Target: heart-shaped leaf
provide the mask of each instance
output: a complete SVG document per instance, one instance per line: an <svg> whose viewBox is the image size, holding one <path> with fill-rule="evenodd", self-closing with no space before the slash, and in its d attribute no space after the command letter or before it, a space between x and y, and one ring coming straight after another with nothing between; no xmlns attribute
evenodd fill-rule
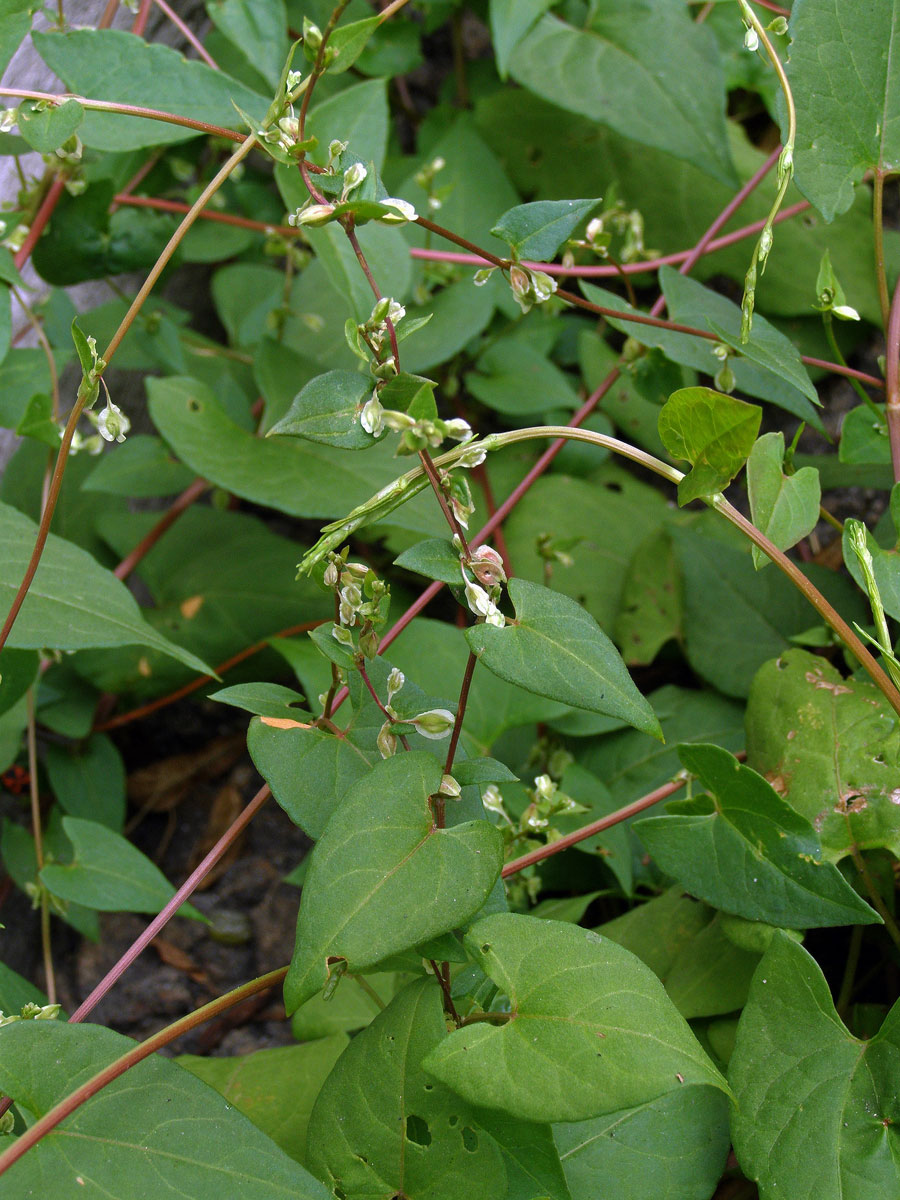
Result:
<svg viewBox="0 0 900 1200"><path fill-rule="evenodd" d="M312 853L299 912L295 950L285 985L286 1006L291 1013L327 982L333 964L342 959L353 973L444 933L462 926L480 910L497 879L502 862L502 838L488 821L474 821L438 830L428 799L439 791L443 766L427 752L412 751L384 760L348 791Z"/></svg>
<svg viewBox="0 0 900 1200"><path fill-rule="evenodd" d="M509 582L509 592L517 617L503 628L481 623L466 630L468 644L481 663L496 675L531 692L589 711L621 718L638 729L661 738L660 726L650 705L638 691L614 645L589 614L575 601L565 595L516 577Z"/></svg>
<svg viewBox="0 0 900 1200"><path fill-rule="evenodd" d="M751 451L759 428L762 412L759 407L705 387L689 387L674 392L661 410L658 425L660 436L666 449L673 457L689 461L692 469L678 485L678 501L681 506L692 500L711 496L728 485L743 465Z"/></svg>
<svg viewBox="0 0 900 1200"><path fill-rule="evenodd" d="M874 686L864 680L845 679L827 660L800 649L792 649L759 669L750 691L746 719L748 764L765 776L775 790L815 827L826 856L834 862L848 854L854 842L861 850L885 847L900 856L900 732L896 715Z"/></svg>
<svg viewBox="0 0 900 1200"><path fill-rule="evenodd" d="M880 917L862 900L832 864L825 861L813 826L774 791L764 778L719 747L708 745L679 746L679 757L686 768L698 777L710 794L667 805L667 815L637 821L633 827L661 869L678 880L690 893L727 912L780 927L797 928L880 922Z"/></svg>
<svg viewBox="0 0 900 1200"><path fill-rule="evenodd" d="M900 1114L897 1083L900 1054L900 1003L894 1005L877 1035L864 1042L852 1036L838 1017L825 979L814 959L786 934L778 933L758 968L738 1028L729 1074L737 1103L732 1116L732 1136L739 1163L748 1177L759 1182L761 1200L789 1196L795 1200L878 1200L900 1194Z"/></svg>
<svg viewBox="0 0 900 1200"><path fill-rule="evenodd" d="M364 1031L355 1037L322 1088L311 1115L308 1136L308 1160L310 1167L335 1193L353 1197L440 1196L442 1200L491 1200L506 1195L506 1180L501 1153L493 1140L474 1128L476 1118L468 1106L444 1086L435 1085L421 1068L422 1058L446 1036L439 986L433 978L417 980L401 991Z"/></svg>
<svg viewBox="0 0 900 1200"><path fill-rule="evenodd" d="M643 1103L694 1082L724 1089L726 1085L667 996L657 977L629 951L578 926L511 914L495 914L476 923L465 937L466 947L479 965L509 997L511 1012L503 1025L503 1014L460 1028L437 1046L424 1061L425 1070L472 1102L532 1121L579 1121Z"/></svg>
<svg viewBox="0 0 900 1200"><path fill-rule="evenodd" d="M784 435L780 431L763 435L756 441L747 461L747 484L753 523L781 550L789 549L813 530L818 522L821 491L819 476L814 467L806 466L790 475L784 475ZM751 551L757 571L771 560L754 544Z"/></svg>

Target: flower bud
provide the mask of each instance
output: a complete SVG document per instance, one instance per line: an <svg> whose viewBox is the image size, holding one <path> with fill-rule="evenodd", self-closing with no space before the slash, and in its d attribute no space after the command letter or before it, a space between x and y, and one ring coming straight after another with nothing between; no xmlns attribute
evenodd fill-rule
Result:
<svg viewBox="0 0 900 1200"><path fill-rule="evenodd" d="M489 546L481 546L473 552L468 564L479 583L487 588L491 588L505 582L506 577L502 558L498 552Z"/></svg>
<svg viewBox="0 0 900 1200"><path fill-rule="evenodd" d="M462 418L455 418L450 420L442 422L443 428L444 436L460 442L470 440L474 435L470 424Z"/></svg>
<svg viewBox="0 0 900 1200"><path fill-rule="evenodd" d="M15 1125L15 1115L11 1109L5 1112L0 1119L0 1135L9 1135L13 1133Z"/></svg>
<svg viewBox="0 0 900 1200"><path fill-rule="evenodd" d="M378 436L384 428L384 410L378 398L377 393L373 392L372 396L364 406L360 415L360 422L363 429L372 436Z"/></svg>
<svg viewBox="0 0 900 1200"><path fill-rule="evenodd" d="M343 190L345 194L359 186L365 179L368 173L364 164L360 162L356 162L349 167L345 172L343 178Z"/></svg>
<svg viewBox="0 0 900 1200"><path fill-rule="evenodd" d="M441 739L449 735L453 728L455 719L453 713L446 709L431 709L419 714L409 721L423 737L433 740Z"/></svg>
<svg viewBox="0 0 900 1200"><path fill-rule="evenodd" d="M497 268L483 268L476 271L473 277L473 283L478 287L482 286L488 282Z"/></svg>
<svg viewBox="0 0 900 1200"><path fill-rule="evenodd" d="M387 698L389 704L395 695L401 691L406 681L404 673L397 668L393 668L390 673L387 682Z"/></svg>
<svg viewBox="0 0 900 1200"><path fill-rule="evenodd" d="M324 572L323 581L326 587L333 588L338 584L340 576L337 566L334 562L330 562L326 567Z"/></svg>
<svg viewBox="0 0 900 1200"><path fill-rule="evenodd" d="M338 643L347 647L353 650L353 639L350 630L336 624L332 626L332 636Z"/></svg>
<svg viewBox="0 0 900 1200"><path fill-rule="evenodd" d="M397 746L397 738L392 729L392 723L389 721L385 721L378 734L376 741L377 747L383 759L389 758L395 754Z"/></svg>
<svg viewBox="0 0 900 1200"><path fill-rule="evenodd" d="M460 797L461 793L461 788L458 782L450 774L443 774L439 790L439 794L449 798L456 799Z"/></svg>
<svg viewBox="0 0 900 1200"><path fill-rule="evenodd" d="M330 204L314 204L296 212L293 223L295 226L308 225L314 227L325 225L333 219L334 211L334 206Z"/></svg>
<svg viewBox="0 0 900 1200"><path fill-rule="evenodd" d="M754 52L758 49L759 43L759 39L758 34L753 27L748 27L745 32L744 39L744 46L749 51Z"/></svg>

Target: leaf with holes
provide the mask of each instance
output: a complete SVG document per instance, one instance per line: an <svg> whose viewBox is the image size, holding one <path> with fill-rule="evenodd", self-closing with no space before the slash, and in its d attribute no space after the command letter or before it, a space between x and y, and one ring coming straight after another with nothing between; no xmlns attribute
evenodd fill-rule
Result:
<svg viewBox="0 0 900 1200"><path fill-rule="evenodd" d="M897 1084L900 1055L900 1003L895 1004L874 1036L864 1041L852 1036L837 1015L826 980L809 952L779 932L758 968L738 1028L729 1074L737 1103L732 1116L732 1134L737 1157L744 1174L759 1183L760 1200L789 1196L794 1200L874 1200L900 1194L900 1107Z"/></svg>
<svg viewBox="0 0 900 1200"><path fill-rule="evenodd" d="M481 623L466 630L466 640L479 661L496 675L531 692L592 712L619 717L642 731L661 737L660 727L652 708L635 686L613 644L587 612L575 601L565 595L515 577L508 586L517 617L503 628Z"/></svg>
<svg viewBox="0 0 900 1200"><path fill-rule="evenodd" d="M612 942L574 925L500 913L475 923L464 941L474 960L510 999L510 1012L460 1028L443 1041L425 1058L425 1070L473 1103L533 1121L579 1121L643 1103L693 1083L728 1089L651 971L633 955Z"/></svg>
<svg viewBox="0 0 900 1200"><path fill-rule="evenodd" d="M362 970L448 931L462 927L481 909L499 875L502 859L502 840L496 828L481 819L444 829L436 828L429 798L438 792L443 772L440 762L427 752L411 751L382 761L347 792L313 850L298 917L295 950L284 988L289 1013L326 984L333 967L343 960L351 972Z"/></svg>
<svg viewBox="0 0 900 1200"><path fill-rule="evenodd" d="M444 1038L446 1030L438 984L432 978L412 982L352 1041L321 1090L310 1119L308 1138L309 1168L326 1181L334 1194L351 1197L432 1196L447 1200L491 1200L506 1195L506 1175L500 1150L491 1138L476 1127L476 1118L470 1107L423 1072L421 1061Z"/></svg>
<svg viewBox="0 0 900 1200"><path fill-rule="evenodd" d="M845 679L826 659L795 647L762 666L751 686L746 718L748 764L763 775L784 799L815 827L827 859L835 861L849 854L854 844L863 850L885 847L900 856L900 731L896 714L876 688L866 680Z"/></svg>
<svg viewBox="0 0 900 1200"><path fill-rule="evenodd" d="M881 919L858 895L833 865L823 860L821 848L811 823L780 798L764 778L719 747L708 745L679 746L679 756L685 768L698 777L708 794L668 804L666 816L645 818L633 827L661 869L694 895L725 911L752 920L795 929L836 925L879 923Z"/></svg>

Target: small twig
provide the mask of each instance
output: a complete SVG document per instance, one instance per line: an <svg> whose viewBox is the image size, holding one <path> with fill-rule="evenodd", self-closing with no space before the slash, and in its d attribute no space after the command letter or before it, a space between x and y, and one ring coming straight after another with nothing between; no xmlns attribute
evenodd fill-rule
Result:
<svg viewBox="0 0 900 1200"><path fill-rule="evenodd" d="M864 926L856 925L852 927L846 962L836 1006L836 1012L845 1021L853 994L855 978L860 956Z"/></svg>
<svg viewBox="0 0 900 1200"><path fill-rule="evenodd" d="M17 269L21 269L27 261L50 219L55 208L64 190L65 184L65 175L59 172L52 182L38 210L20 249L16 253L14 259ZM0 89L1 95L4 89Z"/></svg>
<svg viewBox="0 0 900 1200"><path fill-rule="evenodd" d="M139 10L132 25L132 33L138 36L143 36L148 22L152 0L141 0Z"/></svg>
<svg viewBox="0 0 900 1200"><path fill-rule="evenodd" d="M435 960L429 959L429 963L434 974L441 988L443 994L444 1006L445 1012L450 1016L457 1026L461 1026L461 1021L453 1000L449 980L446 974Z"/></svg>
<svg viewBox="0 0 900 1200"><path fill-rule="evenodd" d="M34 840L36 864L39 876L45 864L39 792L34 687L27 692L27 714L26 735L29 778L29 788L32 832ZM42 882L38 879L40 891L40 918L41 938L46 990L49 1003L56 1004L56 985L52 951L49 904L49 896Z"/></svg>
<svg viewBox="0 0 900 1200"><path fill-rule="evenodd" d="M175 499L170 507L153 527L125 558L118 564L113 573L119 580L125 580L139 564L152 548L184 512L210 488L210 483L199 477Z"/></svg>
<svg viewBox="0 0 900 1200"><path fill-rule="evenodd" d="M453 766L460 737L472 679L477 659L474 653L470 652L467 661L459 695L456 715L445 762L444 774L452 774Z"/></svg>
<svg viewBox="0 0 900 1200"><path fill-rule="evenodd" d="M387 1007L369 981L362 975L358 974L351 976L363 991L376 1005L382 1011Z"/></svg>
<svg viewBox="0 0 900 1200"><path fill-rule="evenodd" d="M359 660L357 664L357 669L366 687L375 703L386 719L392 726L402 722L390 712L380 699L366 671L364 661ZM409 742L404 734L396 734L405 751L410 751Z"/></svg>

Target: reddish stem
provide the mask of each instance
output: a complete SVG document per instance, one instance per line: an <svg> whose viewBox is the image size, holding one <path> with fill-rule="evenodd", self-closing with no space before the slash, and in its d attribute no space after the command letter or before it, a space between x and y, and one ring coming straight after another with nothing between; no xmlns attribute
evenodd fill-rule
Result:
<svg viewBox="0 0 900 1200"><path fill-rule="evenodd" d="M248 658L266 649L273 638L294 636L317 627L323 621L314 621L297 624L278 631L242 650L215 668L215 675L202 675L195 678L175 691L127 712L98 723L93 728L92 732L102 732L128 724L135 720L140 719L189 695L225 673Z"/></svg>
<svg viewBox="0 0 900 1200"><path fill-rule="evenodd" d="M672 780L628 805L627 805L546 845L539 847L525 855L506 864L501 871L502 878L506 878L536 863L563 851L594 835L623 821L668 797L684 786L686 779Z"/></svg>
<svg viewBox="0 0 900 1200"><path fill-rule="evenodd" d="M140 7L133 24L131 32L138 36L143 36L146 29L152 2L152 0L141 0Z"/></svg>
<svg viewBox="0 0 900 1200"><path fill-rule="evenodd" d="M57 174L43 199L21 247L16 254L14 259L17 269L21 269L27 261L50 219L65 187L65 178L64 174Z"/></svg>
<svg viewBox="0 0 900 1200"><path fill-rule="evenodd" d="M203 61L213 69L218 70L219 66L206 50L193 32L171 8L164 0L154 0L157 6L176 28L181 32L185 39L192 47Z"/></svg>
<svg viewBox="0 0 900 1200"><path fill-rule="evenodd" d="M123 560L118 564L113 573L119 580L125 580L146 555L183 512L187 510L211 485L204 479L198 478L178 496L167 511L156 524Z"/></svg>
<svg viewBox="0 0 900 1200"><path fill-rule="evenodd" d="M620 276L653 272L665 265L677 265L690 258L695 251L696 247L643 261L616 265L574 266L568 267L561 264L524 261L522 265L556 276L578 278L614 278ZM422 260L451 262L466 265L480 266L487 260L480 254L432 250L413 247L408 251L412 257ZM766 222L759 220L720 237L712 239L701 253L710 254L761 232ZM782 210L776 215L774 223L780 223L812 207L808 201L802 201Z"/></svg>
<svg viewBox="0 0 900 1200"><path fill-rule="evenodd" d="M84 1020L128 968L165 926L181 905L188 900L202 880L225 853L259 810L270 794L268 785L263 785L241 813L176 892L172 898L78 1007L69 1019L70 1023L77 1023Z"/></svg>
<svg viewBox="0 0 900 1200"><path fill-rule="evenodd" d="M297 230L291 226L273 224L205 208L199 215L200 218L264 233L278 233L284 236L297 237ZM128 195L127 191L114 196L113 205L127 205L183 214L189 211L190 206L183 202L150 197ZM136 182L129 186L137 186Z"/></svg>

